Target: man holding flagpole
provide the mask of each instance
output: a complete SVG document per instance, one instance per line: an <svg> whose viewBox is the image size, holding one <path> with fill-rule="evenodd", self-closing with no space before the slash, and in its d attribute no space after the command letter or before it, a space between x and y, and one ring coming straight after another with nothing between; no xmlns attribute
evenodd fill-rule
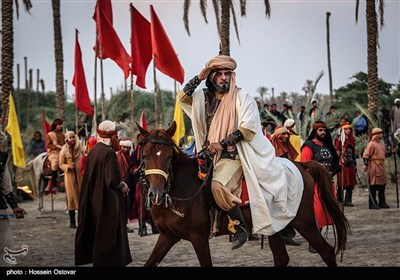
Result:
<svg viewBox="0 0 400 280"><path fill-rule="evenodd" d="M11 230L9 221L9 217L14 217L18 219L24 218L26 211L22 208L19 207L13 191L10 173L7 166L8 152L1 151L0 147L0 252L5 252L5 249L13 250L13 243ZM24 150L20 133L19 126L12 94L10 92L9 102L8 122L6 128L6 130L11 137L12 146L13 164L18 167L25 168ZM8 214L6 210L7 208L7 203L12 209L14 214ZM4 259L1 255L0 260L0 266L7 266L9 265L2 260Z"/></svg>

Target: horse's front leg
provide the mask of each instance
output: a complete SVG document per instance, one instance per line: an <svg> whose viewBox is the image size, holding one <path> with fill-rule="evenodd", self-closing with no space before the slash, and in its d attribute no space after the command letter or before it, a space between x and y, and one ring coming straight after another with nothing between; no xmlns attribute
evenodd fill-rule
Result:
<svg viewBox="0 0 400 280"><path fill-rule="evenodd" d="M274 266L279 267L285 267L288 265L289 261L289 257L287 252L285 243L279 233L276 233L268 237L269 242L269 246L272 252L274 261Z"/></svg>
<svg viewBox="0 0 400 280"><path fill-rule="evenodd" d="M163 233L160 233L156 243L150 255L150 256L144 266L147 267L153 267L158 266L159 263L163 260L166 255L170 250L180 239L180 238L173 236L168 236Z"/></svg>
<svg viewBox="0 0 400 280"><path fill-rule="evenodd" d="M204 235L198 235L191 239L191 242L194 249L198 258L201 267L211 267L212 265L209 242L209 237L206 233L206 235L202 234Z"/></svg>

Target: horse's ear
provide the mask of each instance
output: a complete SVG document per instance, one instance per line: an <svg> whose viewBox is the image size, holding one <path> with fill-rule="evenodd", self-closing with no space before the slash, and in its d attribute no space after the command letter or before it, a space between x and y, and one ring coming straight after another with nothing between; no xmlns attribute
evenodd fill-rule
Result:
<svg viewBox="0 0 400 280"><path fill-rule="evenodd" d="M142 136L145 136L150 133L145 129L142 127L136 122L137 128L138 126L139 131Z"/></svg>
<svg viewBox="0 0 400 280"><path fill-rule="evenodd" d="M175 119L169 128L168 128L166 132L167 132L167 134L171 136L172 138L175 133L176 129L176 124Z"/></svg>

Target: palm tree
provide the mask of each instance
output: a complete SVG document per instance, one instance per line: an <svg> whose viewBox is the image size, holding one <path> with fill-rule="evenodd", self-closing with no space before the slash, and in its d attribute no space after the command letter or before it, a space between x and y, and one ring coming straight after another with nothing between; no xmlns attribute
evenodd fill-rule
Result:
<svg viewBox="0 0 400 280"><path fill-rule="evenodd" d="M260 96L260 100L261 106L263 106L265 101L264 96L267 95L268 89L267 87L261 86L259 87L258 87L256 91L258 92Z"/></svg>
<svg viewBox="0 0 400 280"><path fill-rule="evenodd" d="M322 77L323 77L324 73L325 72L321 71L316 78L315 81L310 80L306 80L304 87L302 89L305 93L305 97L308 105L309 104L310 104L312 99L315 99L316 95L316 89L317 85Z"/></svg>
<svg viewBox="0 0 400 280"><path fill-rule="evenodd" d="M3 125L7 124L9 97L10 92L13 90L13 82L14 48L13 9L14 1L9 0L7 1L1 1L2 27L2 52L1 56L2 60L1 65L1 79L2 85L1 89L2 105L2 111L1 115L3 119ZM23 3L26 10L29 14L32 5L30 0L23 0ZM19 19L19 8L18 1L15 1L17 19Z"/></svg>
<svg viewBox="0 0 400 280"><path fill-rule="evenodd" d="M60 4L60 0L52 0L53 18L54 39L55 53L56 77L56 113L58 118L65 120L65 104L64 87L63 64L63 49L62 40L61 25Z"/></svg>
<svg viewBox="0 0 400 280"><path fill-rule="evenodd" d="M220 50L222 54L226 55L230 55L230 17L232 14L234 26L237 38L240 45L240 40L238 30L237 22L236 18L236 14L232 0L214 0L212 1L216 18L217 29L220 37ZM184 0L184 14L183 21L184 19L185 29L190 37L189 22L189 10L191 2L190 0ZM200 5L201 11L206 23L208 23L206 12L207 4L207 0L200 0ZM241 16L246 16L246 0L239 0ZM271 10L269 0L264 0L265 6L266 8L265 13L269 19Z"/></svg>
<svg viewBox="0 0 400 280"><path fill-rule="evenodd" d="M384 0L366 0L366 16L367 38L367 61L368 69L367 67L368 81L368 113L376 119L376 115L378 107L377 101L378 87L378 68L377 51L377 47L379 47L378 38L379 33L378 28L378 18L376 10L376 1L379 5L379 9L380 29L382 29L384 24ZM359 0L356 0L356 24L358 21Z"/></svg>

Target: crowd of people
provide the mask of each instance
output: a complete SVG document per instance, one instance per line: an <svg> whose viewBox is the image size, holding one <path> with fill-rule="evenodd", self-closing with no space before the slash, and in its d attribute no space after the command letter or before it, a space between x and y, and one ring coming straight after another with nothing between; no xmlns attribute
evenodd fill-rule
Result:
<svg viewBox="0 0 400 280"><path fill-rule="evenodd" d="M271 235L279 232L288 245L298 245L293 239L293 230L288 226L299 206L302 190L301 183L287 184L285 170L294 166L291 161L316 161L322 164L331 175L332 181L331 189L338 202L347 207L354 207L352 200L354 187L357 183L356 177L357 167L355 137L368 133L368 121L358 110L352 121L345 113L340 119L334 106L324 115L318 111L318 101L314 100L307 116L306 106L301 106L299 112L295 115L291 102L284 103L282 112L277 111L277 104L262 104L236 86L236 62L231 56L217 55L209 60L203 69L187 83L177 97L192 122L194 145L190 152L206 149L214 155L213 175L211 181L211 190L216 203L221 210L226 211L232 223L232 251L242 247L253 233ZM129 226L129 222L137 220L139 224L138 235L143 236L148 235L146 223L150 224L153 235L159 232L145 204L146 192L139 184L138 171L141 162L140 133L134 141L119 130L118 122L107 120L101 122L97 128L97 136L88 139L81 129L76 133L72 131L63 132L63 121L55 118L44 142L40 131L35 131L30 151L34 157L46 151L50 160L52 175L45 192L56 194L59 187L59 172L63 172L70 228L77 228L75 242L75 258L76 266L91 263L95 266L125 266L132 261L127 234L134 231ZM380 111L382 120L382 128L372 127L367 147L361 156L367 173L370 194L369 209L389 208L385 196L386 175L385 164L386 157L391 155L396 149L386 149L385 142L390 132L400 129L400 100L398 97L390 113L383 105ZM8 171L2 159L4 152L0 152L0 172L2 182L0 196L0 214L7 208L5 200L18 218L23 218L25 211L19 207L11 192ZM245 223L240 208L243 185L258 207L250 208L255 218L252 229ZM316 222L319 229L332 224L330 217L325 215L317 193L314 193L314 206ZM0 218L1 232L9 231L6 220ZM7 237L0 245L12 247L12 242ZM206 86L202 91L195 91L203 80ZM297 129L302 130L308 129L304 140ZM338 129L337 137L333 139L331 133ZM314 249L309 245L309 251L315 253ZM263 194L275 194L275 198ZM289 159L284 162L277 158ZM272 202L280 205L272 207ZM88 141L81 141L83 137Z"/></svg>

